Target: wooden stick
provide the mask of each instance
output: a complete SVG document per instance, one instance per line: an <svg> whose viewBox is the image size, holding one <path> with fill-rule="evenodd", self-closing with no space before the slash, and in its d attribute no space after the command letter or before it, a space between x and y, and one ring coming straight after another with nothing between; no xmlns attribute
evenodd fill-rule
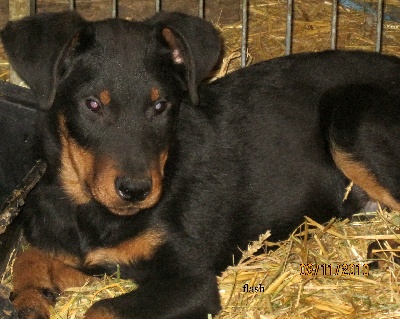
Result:
<svg viewBox="0 0 400 319"><path fill-rule="evenodd" d="M19 186L15 189L11 195L4 203L0 211L0 234L4 233L7 227L18 214L19 212L19 208L24 205L25 199L27 195L37 183L41 178L45 172L47 165L39 159L26 175Z"/></svg>

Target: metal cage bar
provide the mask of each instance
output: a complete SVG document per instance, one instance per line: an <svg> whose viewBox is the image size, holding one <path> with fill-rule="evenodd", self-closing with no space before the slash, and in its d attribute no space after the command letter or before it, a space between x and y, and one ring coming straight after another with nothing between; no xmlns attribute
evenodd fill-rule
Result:
<svg viewBox="0 0 400 319"><path fill-rule="evenodd" d="M161 0L155 0L155 8L156 12L160 12L161 10Z"/></svg>
<svg viewBox="0 0 400 319"><path fill-rule="evenodd" d="M382 38L383 24L384 4L384 0L378 0L377 19L377 30L375 51L377 52L381 52L382 44Z"/></svg>
<svg viewBox="0 0 400 319"><path fill-rule="evenodd" d="M293 24L293 0L287 0L287 10L286 31L285 50L285 54L288 55L291 53L292 49L292 44Z"/></svg>
<svg viewBox="0 0 400 319"><path fill-rule="evenodd" d="M200 18L204 18L205 16L205 5L204 0L199 0L199 16Z"/></svg>
<svg viewBox="0 0 400 319"><path fill-rule="evenodd" d="M241 67L245 67L246 66L247 58L247 48L248 28L248 0L243 0L242 3L242 29L241 50Z"/></svg>
<svg viewBox="0 0 400 319"><path fill-rule="evenodd" d="M75 0L69 0L69 10L75 10L76 6Z"/></svg>
<svg viewBox="0 0 400 319"><path fill-rule="evenodd" d="M112 18L116 18L118 15L118 0L112 0Z"/></svg>
<svg viewBox="0 0 400 319"><path fill-rule="evenodd" d="M249 0L234 0L241 2L242 8L241 17L242 15L241 46L241 65L242 67L246 66L247 61L248 39L249 7ZM294 0L287 0L285 50L285 54L287 55L292 53L293 38L294 8ZM381 52L382 46L384 27L383 29L385 1L383 0L377 0L376 18L377 22L376 27L376 33L375 52ZM332 0L331 32L330 43L330 49L337 49L339 9L339 4L340 0ZM15 2L21 9L20 15L25 15L34 14L36 11L36 0L10 0L10 5ZM198 17L205 18L205 0L199 0L198 5ZM111 17L118 17L118 0L111 0ZM155 0L155 11L159 13L162 9L162 0ZM76 0L68 0L70 10L76 10ZM18 16L10 13L10 19L14 19Z"/></svg>
<svg viewBox="0 0 400 319"><path fill-rule="evenodd" d="M330 47L332 50L336 49L337 45L337 38L338 18L338 1L340 0L332 0L332 11L331 30L331 43Z"/></svg>

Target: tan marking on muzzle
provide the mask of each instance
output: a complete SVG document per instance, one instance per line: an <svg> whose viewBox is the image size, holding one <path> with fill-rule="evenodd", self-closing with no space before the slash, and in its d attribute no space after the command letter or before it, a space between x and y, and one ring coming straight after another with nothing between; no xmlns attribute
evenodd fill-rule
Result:
<svg viewBox="0 0 400 319"><path fill-rule="evenodd" d="M94 199L98 201L104 205L108 208L114 206L119 206L125 203L118 195L115 188L115 180L120 174L119 170L117 170L116 165L111 159L101 158L97 160L94 177L88 181L89 188L92 195Z"/></svg>
<svg viewBox="0 0 400 319"><path fill-rule="evenodd" d="M399 210L400 208L400 203L391 195L389 190L382 186L372 172L362 163L353 160L350 154L347 154L337 148L333 147L332 152L333 158L336 164L349 179L355 184L362 188L372 199L380 202L394 209Z"/></svg>
<svg viewBox="0 0 400 319"><path fill-rule="evenodd" d="M112 160L106 159L99 159L96 164L94 178L88 182L92 195L95 199L104 205L113 213L117 215L132 215L141 210L149 208L155 205L160 199L162 191L162 184L165 164L169 153L165 151L159 155L159 159L153 164L148 176L152 182L152 188L148 196L143 201L139 201L132 203L121 198L118 194L115 188L115 180L119 177L123 175L116 167L116 165Z"/></svg>
<svg viewBox="0 0 400 319"><path fill-rule="evenodd" d="M63 189L73 200L77 204L83 204L88 203L91 199L90 193L87 191L86 182L93 175L94 165L94 155L89 151L80 146L74 139L70 137L69 133L66 127L64 116L60 115L59 117L59 121L61 144L61 156L60 179Z"/></svg>

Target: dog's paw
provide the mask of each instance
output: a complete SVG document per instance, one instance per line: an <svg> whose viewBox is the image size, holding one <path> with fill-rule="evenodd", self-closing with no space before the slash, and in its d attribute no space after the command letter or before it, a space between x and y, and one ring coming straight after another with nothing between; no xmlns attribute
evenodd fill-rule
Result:
<svg viewBox="0 0 400 319"><path fill-rule="evenodd" d="M84 318L85 319L118 319L118 316L111 311L105 307L100 305L100 303L96 303L85 313Z"/></svg>
<svg viewBox="0 0 400 319"><path fill-rule="evenodd" d="M50 319L50 314L49 309L55 302L56 297L59 296L57 292L47 289L32 289L25 289L16 293L11 293L10 298L16 310L17 310L19 319Z"/></svg>
<svg viewBox="0 0 400 319"><path fill-rule="evenodd" d="M45 316L36 309L26 308L23 309L19 311L18 312L18 318L21 319L47 319L51 318L49 316Z"/></svg>

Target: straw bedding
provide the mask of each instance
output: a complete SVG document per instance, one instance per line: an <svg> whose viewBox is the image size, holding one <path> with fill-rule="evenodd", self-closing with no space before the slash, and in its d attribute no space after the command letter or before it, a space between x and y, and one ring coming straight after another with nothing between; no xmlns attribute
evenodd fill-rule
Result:
<svg viewBox="0 0 400 319"><path fill-rule="evenodd" d="M305 222L285 241L278 243L268 242L269 232L260 236L259 240L250 244L237 265L229 267L218 279L223 311L215 318L220 319L234 319L311 318L400 318L400 265L394 263L393 256L400 256L399 248L381 247L388 252L387 257L382 259L385 263L385 269L368 269L369 261L366 256L368 245L376 239L400 239L396 233L400 228L400 213L379 209L375 212L361 213L354 216L352 220L337 221L333 220L325 225L321 225L306 217ZM113 277L101 277L95 283L69 289L59 300L52 312L52 319L81 319L86 310L96 301L103 298L112 298L137 288L131 281L120 279L117 272ZM0 280L11 288L12 272L12 259L8 270ZM251 287L260 287L259 292L251 291ZM315 273L316 265L320 266L319 271Z"/></svg>

